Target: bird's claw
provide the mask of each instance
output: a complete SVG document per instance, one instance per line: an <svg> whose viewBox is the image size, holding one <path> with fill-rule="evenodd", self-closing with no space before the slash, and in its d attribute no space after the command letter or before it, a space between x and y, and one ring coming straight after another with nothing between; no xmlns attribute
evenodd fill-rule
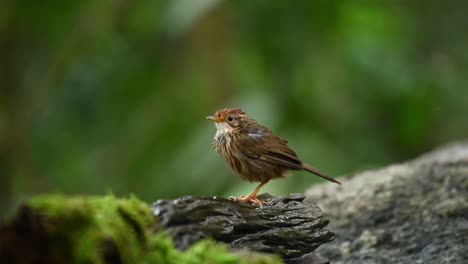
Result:
<svg viewBox="0 0 468 264"><path fill-rule="evenodd" d="M232 196L228 198L236 202L249 203L260 205L258 206L262 207L264 204L268 204L267 203L256 198L254 197L248 196L232 197Z"/></svg>

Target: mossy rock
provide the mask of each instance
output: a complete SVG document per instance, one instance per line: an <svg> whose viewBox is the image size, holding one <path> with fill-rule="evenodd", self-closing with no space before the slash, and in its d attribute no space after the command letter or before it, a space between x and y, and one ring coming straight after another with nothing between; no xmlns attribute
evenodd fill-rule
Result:
<svg viewBox="0 0 468 264"><path fill-rule="evenodd" d="M257 253L247 254L230 253L225 245L217 244L210 240L202 240L183 252L175 249L171 240L159 227L158 221L151 211L149 205L133 197L122 199L111 196L69 197L61 195L48 195L34 198L20 208L14 218L0 228L0 258L7 263L194 263L282 263L279 257Z"/></svg>

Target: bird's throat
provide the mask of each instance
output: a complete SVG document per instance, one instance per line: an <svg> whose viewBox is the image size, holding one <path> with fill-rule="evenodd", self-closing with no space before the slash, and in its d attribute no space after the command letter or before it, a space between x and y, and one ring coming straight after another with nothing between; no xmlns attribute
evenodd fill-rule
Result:
<svg viewBox="0 0 468 264"><path fill-rule="evenodd" d="M228 124L225 122L218 122L216 123L215 124L217 129L216 136L220 136L224 134L231 133L232 133L234 129Z"/></svg>

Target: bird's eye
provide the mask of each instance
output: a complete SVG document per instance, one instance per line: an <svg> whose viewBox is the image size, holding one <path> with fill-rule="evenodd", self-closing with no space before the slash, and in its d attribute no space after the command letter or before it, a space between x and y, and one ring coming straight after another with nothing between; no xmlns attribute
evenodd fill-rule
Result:
<svg viewBox="0 0 468 264"><path fill-rule="evenodd" d="M232 120L233 122L233 118L230 114L227 118L227 121L231 122Z"/></svg>

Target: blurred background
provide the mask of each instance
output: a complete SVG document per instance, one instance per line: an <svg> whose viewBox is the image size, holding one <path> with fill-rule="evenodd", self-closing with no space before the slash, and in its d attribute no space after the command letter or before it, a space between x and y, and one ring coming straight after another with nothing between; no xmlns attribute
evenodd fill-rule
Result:
<svg viewBox="0 0 468 264"><path fill-rule="evenodd" d="M204 117L223 107L241 107L255 119L286 139L304 161L331 175L338 176L409 159L445 143L466 138L468 134L468 33L467 2L455 1L441 5L436 1L373 1L247 1L191 0L156 1L106 0L33 1L5 0L0 5L0 212L10 211L22 201L34 195L52 192L71 194L114 194L124 196L132 193L149 202L162 198L174 198L181 195L239 195L249 193L255 186L235 177L210 146L216 128ZM296 172L289 178L272 182L262 189L276 195L303 191L309 186L323 180L303 172Z"/></svg>

